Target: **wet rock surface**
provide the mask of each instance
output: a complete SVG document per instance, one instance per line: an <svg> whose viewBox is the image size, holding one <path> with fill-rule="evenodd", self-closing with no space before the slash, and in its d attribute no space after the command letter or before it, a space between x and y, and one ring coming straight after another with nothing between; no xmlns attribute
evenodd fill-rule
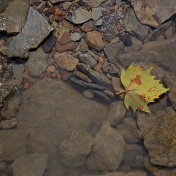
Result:
<svg viewBox="0 0 176 176"><path fill-rule="evenodd" d="M16 57L27 58L29 55L29 49L34 48L36 48L48 35L53 29L48 23L46 19L34 9L31 6L28 11L28 14L26 22L22 30L18 35L14 37L7 47L7 56L12 57Z"/></svg>
<svg viewBox="0 0 176 176"><path fill-rule="evenodd" d="M26 21L27 13L29 6L28 4L21 0L17 0L10 2L9 5L4 12L0 13L0 19L1 23L0 27L0 31L6 31L8 33L19 33L24 26ZM22 7L24 8L21 8Z"/></svg>
<svg viewBox="0 0 176 176"><path fill-rule="evenodd" d="M164 2L160 0L148 1L140 2L136 0L132 0L131 3L134 8L135 11L138 18L141 23L149 25L155 27L157 27L166 20L170 18L174 13L175 15L176 10L174 6L172 5L176 2L173 0L172 2L172 0L168 2Z"/></svg>
<svg viewBox="0 0 176 176"><path fill-rule="evenodd" d="M28 14L27 19L16 23L18 29L22 29L18 35L15 31L10 35L4 32L0 33L0 104L0 131L3 137L0 142L0 175L12 175L12 164L19 160L21 164L14 168L16 175L20 175L25 167L25 173L47 176L56 175L67 176L100 175L165 175L169 174L174 175L175 158L174 137L174 119L176 97L175 78L175 43L176 27L175 16L167 18L165 14L169 7L163 5L160 0L144 2L113 0L114 1L102 0L91 1L83 0L68 1L52 0L48 1L36 0L24 0L29 8L17 11L18 8L12 8L13 17L21 13ZM123 100L126 92L120 81L121 70L126 68L133 62L146 68L152 66L151 75L156 76L164 86L170 89L167 93L162 95L154 103L148 104L152 114L147 114L140 112L134 113L130 110L126 110ZM47 154L47 159L43 163L39 162L37 168L28 169L33 166L30 157L36 153L40 155L43 153ZM2 0L0 6L1 14L10 13L7 6L16 2L14 7L22 1L16 0L11 2ZM157 8L162 10L157 17ZM172 111L166 112L171 105ZM14 146L10 146L17 143L21 146ZM154 26L153 23L158 22L158 26ZM16 152L18 147L21 151ZM169 1L167 5L174 2ZM150 18L150 14L155 14ZM1 24L6 21L1 20Z"/></svg>
<svg viewBox="0 0 176 176"><path fill-rule="evenodd" d="M26 175L31 176L33 175L42 176L44 172L48 165L48 158L47 154L41 154L37 153L32 155L27 155L20 157L14 161L12 165L13 175L16 176L22 176Z"/></svg>
<svg viewBox="0 0 176 176"><path fill-rule="evenodd" d="M86 167L90 170L109 171L115 171L118 167L123 157L123 152L125 144L125 143L121 135L118 134L116 130L115 130L107 124L106 123L101 127L100 131L96 134L94 141L93 149L92 150L86 161Z"/></svg>

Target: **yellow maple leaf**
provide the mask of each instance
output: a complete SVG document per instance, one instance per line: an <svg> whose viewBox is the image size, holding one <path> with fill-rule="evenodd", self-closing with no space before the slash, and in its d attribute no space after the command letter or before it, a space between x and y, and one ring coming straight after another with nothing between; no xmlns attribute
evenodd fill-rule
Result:
<svg viewBox="0 0 176 176"><path fill-rule="evenodd" d="M159 98L159 96L169 90L168 88L164 88L162 84L159 83L159 80L154 80L155 76L151 76L150 73L153 68L154 67L149 67L149 68L143 71L143 66L140 65L136 66L134 66L133 62L126 70L125 72L124 68L121 73L121 77L120 78L122 83L126 90L125 91L125 95L124 104L128 110L130 105L135 113L136 109L137 110L145 111L150 113L150 111L147 105L150 102L154 102L154 99Z"/></svg>

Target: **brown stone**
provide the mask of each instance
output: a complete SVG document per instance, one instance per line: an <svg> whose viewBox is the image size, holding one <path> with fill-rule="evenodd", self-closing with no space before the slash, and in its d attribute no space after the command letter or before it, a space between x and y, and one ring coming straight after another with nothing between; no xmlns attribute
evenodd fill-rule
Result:
<svg viewBox="0 0 176 176"><path fill-rule="evenodd" d="M79 71L76 71L75 75L79 78L87 82L91 83L92 81L87 75Z"/></svg>
<svg viewBox="0 0 176 176"><path fill-rule="evenodd" d="M75 69L78 62L78 59L73 57L72 55L65 53L67 52L62 53L58 53L58 51L54 56L54 58L58 66L63 69L69 71L73 71Z"/></svg>
<svg viewBox="0 0 176 176"><path fill-rule="evenodd" d="M102 34L100 32L96 31L91 31L93 32L87 32L85 36L86 44L87 42L88 46L97 51L100 51L104 49L105 45L105 44L102 39Z"/></svg>
<svg viewBox="0 0 176 176"><path fill-rule="evenodd" d="M64 32L61 37L59 41L61 45L64 45L68 43L69 42L71 42L70 35L70 33L68 32Z"/></svg>
<svg viewBox="0 0 176 176"><path fill-rule="evenodd" d="M68 81L68 80L72 74L72 72L69 72L65 70L61 69L60 73L61 75L61 79L64 81Z"/></svg>
<svg viewBox="0 0 176 176"><path fill-rule="evenodd" d="M61 53L68 50L72 50L76 48L77 48L78 44L77 42L70 42L64 45L61 45L60 42L57 41L55 45L56 52L57 51Z"/></svg>

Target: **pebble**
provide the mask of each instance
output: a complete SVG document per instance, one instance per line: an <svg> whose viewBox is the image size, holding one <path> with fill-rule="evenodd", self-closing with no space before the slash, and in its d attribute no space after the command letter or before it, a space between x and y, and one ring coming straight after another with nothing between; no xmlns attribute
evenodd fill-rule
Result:
<svg viewBox="0 0 176 176"><path fill-rule="evenodd" d="M64 2L62 5L62 6L64 10L68 10L69 8L72 4L71 2Z"/></svg>
<svg viewBox="0 0 176 176"><path fill-rule="evenodd" d="M12 118L9 120L4 120L0 121L0 129L5 130L13 128L17 125L17 119L16 118Z"/></svg>
<svg viewBox="0 0 176 176"><path fill-rule="evenodd" d="M97 21L102 15L102 13L101 8L97 7L99 8L92 8L92 12L91 17L94 21Z"/></svg>
<svg viewBox="0 0 176 176"><path fill-rule="evenodd" d="M61 45L64 45L70 42L71 42L70 35L70 33L68 32L64 32L61 37L59 41Z"/></svg>
<svg viewBox="0 0 176 176"><path fill-rule="evenodd" d="M72 35L71 33L70 39L73 41L79 41L81 39L81 35L78 33L73 33Z"/></svg>
<svg viewBox="0 0 176 176"><path fill-rule="evenodd" d="M111 126L115 126L119 124L123 119L125 116L126 112L126 108L123 101L115 101L111 103L109 111L108 118L110 122Z"/></svg>
<svg viewBox="0 0 176 176"><path fill-rule="evenodd" d="M57 71L55 67L56 66L48 66L47 69L48 72L56 73Z"/></svg>
<svg viewBox="0 0 176 176"><path fill-rule="evenodd" d="M131 38L132 46L130 46L130 49L133 51L138 51L142 48L143 44L142 41L138 40L136 37L132 36L129 38Z"/></svg>
<svg viewBox="0 0 176 176"><path fill-rule="evenodd" d="M56 37L53 35L51 36L46 40L42 46L42 47L45 53L46 52L47 53L48 52L52 49L56 42Z"/></svg>
<svg viewBox="0 0 176 176"><path fill-rule="evenodd" d="M27 89L30 87L30 83L26 82L25 82L23 86L26 90Z"/></svg>
<svg viewBox="0 0 176 176"><path fill-rule="evenodd" d="M80 61L86 64L91 68L93 68L97 63L97 62L92 56L87 53L85 54L80 54L79 57Z"/></svg>
<svg viewBox="0 0 176 176"><path fill-rule="evenodd" d="M113 39L110 41L112 44L119 42L120 38L119 40L119 37L117 37Z"/></svg>
<svg viewBox="0 0 176 176"><path fill-rule="evenodd" d="M72 74L72 72L69 72L65 70L61 69L60 75L61 73L61 79L64 81L68 81L68 80Z"/></svg>
<svg viewBox="0 0 176 176"><path fill-rule="evenodd" d="M93 24L89 23L91 22L86 22L88 23L84 23L81 27L81 31L82 30L85 32L89 32L93 30Z"/></svg>
<svg viewBox="0 0 176 176"><path fill-rule="evenodd" d="M79 42L80 50L82 53L86 53L89 49L89 48L85 40L83 39L85 38L81 38L81 41Z"/></svg>
<svg viewBox="0 0 176 176"><path fill-rule="evenodd" d="M78 62L78 59L73 57L72 55L68 54L65 52L62 53L56 52L54 56L54 58L58 66L63 69L69 71L73 71L75 69Z"/></svg>
<svg viewBox="0 0 176 176"><path fill-rule="evenodd" d="M91 83L92 81L87 75L79 71L76 71L75 74L77 77L87 82Z"/></svg>
<svg viewBox="0 0 176 176"><path fill-rule="evenodd" d="M85 90L84 92L83 90L83 96L88 99L93 99L94 97L94 96L89 90Z"/></svg>
<svg viewBox="0 0 176 176"><path fill-rule="evenodd" d="M99 26L102 25L102 18L100 18L95 24L95 26Z"/></svg>
<svg viewBox="0 0 176 176"><path fill-rule="evenodd" d="M78 44L77 42L70 42L64 45L61 45L60 42L57 41L55 44L55 47L56 51L60 52L61 53L65 51L73 50L73 49L77 48Z"/></svg>
<svg viewBox="0 0 176 176"><path fill-rule="evenodd" d="M88 11L82 8L77 8L79 9L75 10L75 16L71 16L73 17L71 18L73 23L76 24L81 24L85 22L86 22L91 19L91 12Z"/></svg>
<svg viewBox="0 0 176 176"><path fill-rule="evenodd" d="M94 70L99 71L97 72L101 72L102 64L101 62L100 62L96 64L94 68Z"/></svg>
<svg viewBox="0 0 176 176"><path fill-rule="evenodd" d="M102 34L100 32L93 30L95 31L87 32L85 36L85 40L88 46L97 51L102 51L104 49L105 45L105 44L102 39Z"/></svg>

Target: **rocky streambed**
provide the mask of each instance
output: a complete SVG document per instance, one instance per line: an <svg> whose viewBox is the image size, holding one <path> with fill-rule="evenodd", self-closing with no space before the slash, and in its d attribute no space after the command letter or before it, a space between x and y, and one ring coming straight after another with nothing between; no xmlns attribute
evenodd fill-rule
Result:
<svg viewBox="0 0 176 176"><path fill-rule="evenodd" d="M176 16L175 1L164 2L160 0L139 1L135 0L76 0L72 1L56 0L43 1L39 0L2 0L0 6L0 112L0 175L7 176L98 176L175 176L176 156L176 139L175 135L176 117L176 67ZM126 110L122 96L115 97L114 92L124 90L120 80L121 70L127 68L131 63L140 64L146 67L154 66L151 75L156 76L164 86L171 90L160 96L155 103L150 103L149 107L152 113L150 114L139 111L135 113L131 110Z"/></svg>

